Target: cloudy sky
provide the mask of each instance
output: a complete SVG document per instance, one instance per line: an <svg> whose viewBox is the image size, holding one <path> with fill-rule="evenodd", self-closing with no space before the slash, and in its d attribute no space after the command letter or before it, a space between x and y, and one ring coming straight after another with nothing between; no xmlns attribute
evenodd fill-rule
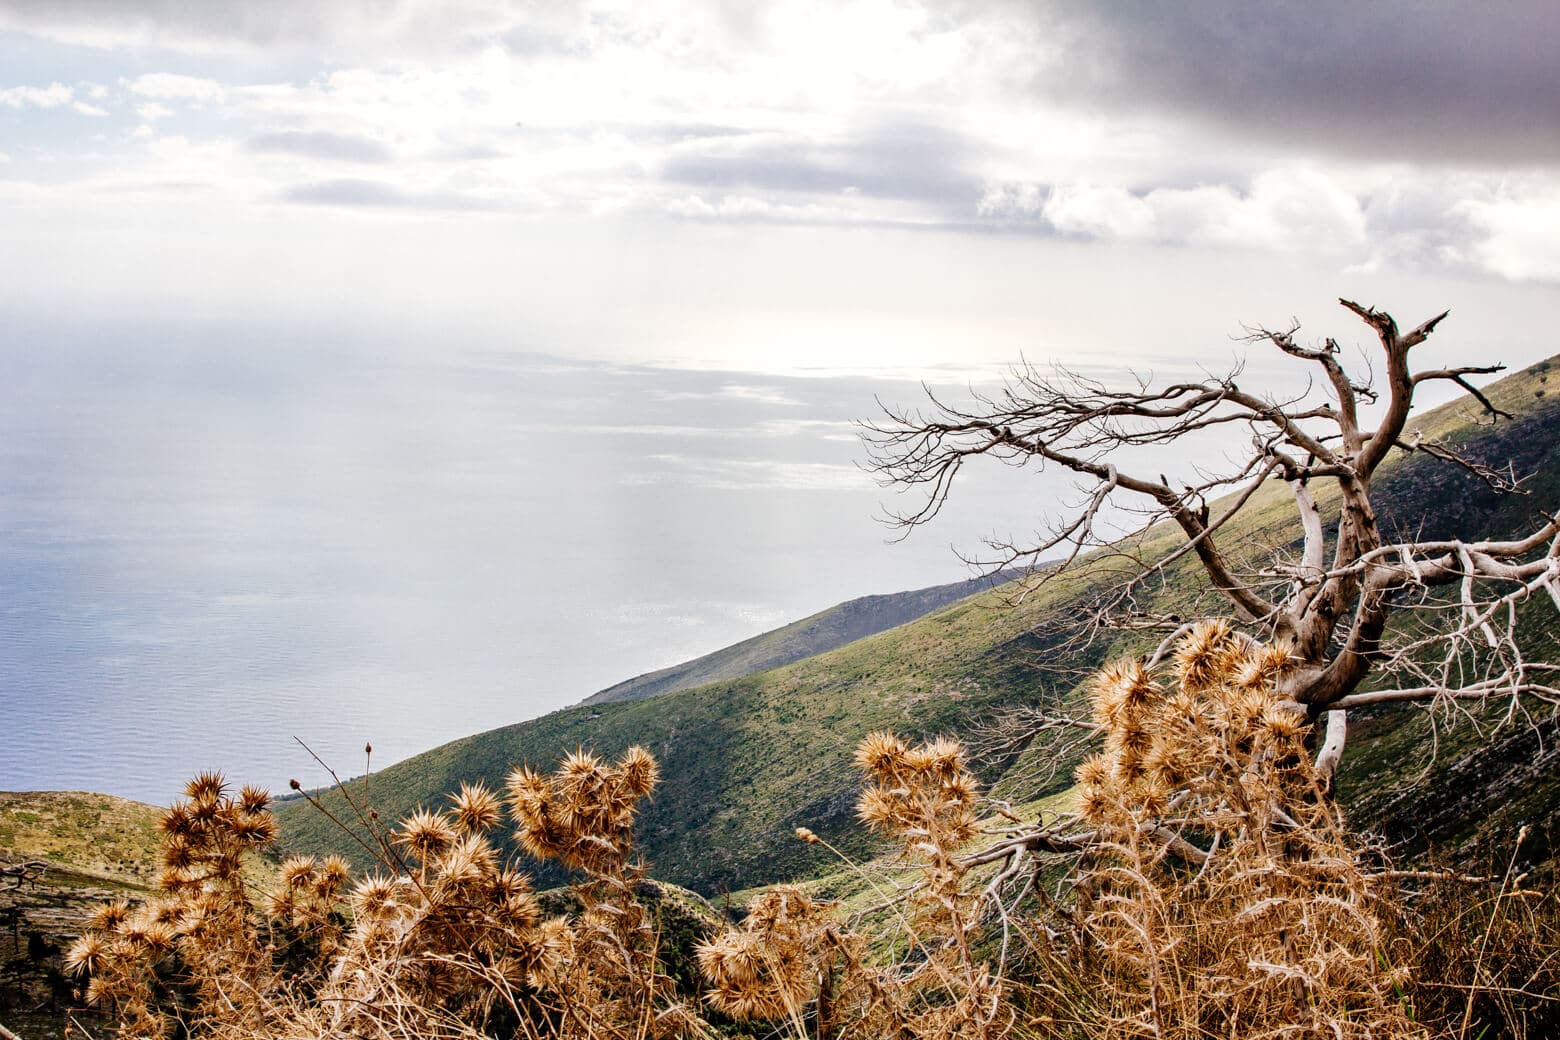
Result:
<svg viewBox="0 0 1560 1040"><path fill-rule="evenodd" d="M1452 309L1419 360L1530 363L1554 353L1560 305L1560 11L1551 0L1205 3L984 0L533 0L0 0L0 668L36 755L0 768L0 786L95 787L159 800L197 760L276 784L313 767L289 740L301 731L341 764L368 738L389 757L570 703L607 684L717 648L849 597L964 578L951 546L978 554L982 537L1024 539L1071 490L1064 475L971 471L934 529L890 545L851 421L918 396L917 378L951 388L991 379L1019 355L1108 377L1227 369L1244 325L1287 326L1365 346L1364 330L1334 302L1347 295L1414 321ZM1252 356L1248 376L1288 390L1283 359ZM135 755L81 756L79 748L118 741Z"/></svg>
<svg viewBox="0 0 1560 1040"><path fill-rule="evenodd" d="M34 310L337 322L583 355L758 369L893 368L1110 350L1177 355L1194 343L1222 352L1237 324L1302 318L1336 332L1335 296L1351 292L1405 314L1444 306L1529 360L1542 352L1522 332L1553 320L1560 266L1560 9L1543 0L1464 7L1448 3L1180 4L997 0L810 2L495 0L274 0L3 0L0 4L0 206L6 229L0 302Z"/></svg>

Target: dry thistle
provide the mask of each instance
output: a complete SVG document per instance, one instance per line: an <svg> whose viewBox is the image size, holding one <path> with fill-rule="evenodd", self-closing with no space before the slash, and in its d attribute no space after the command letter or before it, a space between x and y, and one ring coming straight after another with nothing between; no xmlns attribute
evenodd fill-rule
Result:
<svg viewBox="0 0 1560 1040"><path fill-rule="evenodd" d="M420 809L404 821L394 837L395 842L405 846L414 853L425 867L449 849L456 839L456 832L441 816L425 809Z"/></svg>
<svg viewBox="0 0 1560 1040"><path fill-rule="evenodd" d="M1393 997L1394 973L1385 965L1377 902L1334 813L1327 808L1302 741L1310 725L1303 712L1281 701L1272 684L1291 663L1288 648L1256 646L1223 621L1200 624L1179 642L1172 659L1175 689L1139 700L1128 691L1153 689L1135 661L1108 667L1095 684L1095 718L1106 731L1104 751L1078 768L1079 809L1103 839L1085 879L1082 923L1108 969L1103 976L1118 1012L1108 1028L1190 1040L1208 1035L1378 1037L1419 1035Z"/></svg>
<svg viewBox="0 0 1560 1040"><path fill-rule="evenodd" d="M697 953L701 971L712 987L705 999L725 1013L741 1021L756 1019L801 1019L804 1007L817 996L821 961L826 954L823 939L831 925L809 898L794 886L779 885L767 890L751 902L743 929L732 930L699 947Z"/></svg>
<svg viewBox="0 0 1560 1040"><path fill-rule="evenodd" d="M502 806L498 797L483 784L462 782L460 792L452 798L453 806L452 813L456 827L464 834L469 835L485 833L502 822Z"/></svg>

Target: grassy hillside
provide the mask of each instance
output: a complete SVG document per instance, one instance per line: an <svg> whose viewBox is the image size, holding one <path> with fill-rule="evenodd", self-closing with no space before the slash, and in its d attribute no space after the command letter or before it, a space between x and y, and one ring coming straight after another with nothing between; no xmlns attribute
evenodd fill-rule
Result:
<svg viewBox="0 0 1560 1040"><path fill-rule="evenodd" d="M654 805L644 814L641 835L657 876L708 893L826 869L825 854L792 838L792 828L805 824L847 850L866 852L870 846L851 820L857 779L847 762L853 745L868 731L888 726L912 738L940 732L966 733L1002 707L1067 701L1081 676L1110 656L1142 645L1123 637L1079 647L1064 642L1067 623L1120 574L1104 565L1047 585L1013 606L1000 591L976 595L903 626L773 670L639 701L583 705L448 744L386 769L372 778L371 802L391 820L472 778L500 784L509 769L522 762L548 767L578 745L614 755L633 743L644 744L661 759L664 781ZM1480 423L1473 402L1454 402L1415 421L1429 436L1447 436L1489 460L1513 459L1519 472L1537 472L1530 497L1498 498L1465 474L1420 453L1401 456L1377 477L1377 506L1386 528L1440 534L1515 531L1537 510L1560 505L1560 402L1548 394L1548 362L1491 387L1490 396L1518 418L1492 426ZM1430 763L1423 715L1402 713L1361 721L1342 780L1345 797L1360 801L1359 819L1424 843L1442 839L1412 832L1424 813L1394 814L1388 793L1414 784L1407 806L1438 804L1471 793L1456 764L1459 738L1441 741L1442 756ZM1292 545L1297 537L1285 488L1276 485L1259 495L1226 546L1245 546L1254 561L1271 546ZM1055 752L1039 745L984 764L982 778L1003 794L1023 801L1055 793L1070 782L1065 768L1047 783L1032 782ZM308 806L294 801L280 811L287 843L298 850L358 852L352 840ZM1192 610L1204 586L1194 561L1182 559L1146 604L1151 610ZM1478 780L1481 790L1511 786L1510 770L1492 762ZM1175 544L1175 532L1150 532L1146 549L1163 551ZM1540 787L1538 804L1560 804L1560 792ZM1476 835L1445 833L1463 843ZM341 810L339 794L326 799Z"/></svg>
<svg viewBox="0 0 1560 1040"><path fill-rule="evenodd" d="M0 879L0 1010L6 1022L29 1036L62 1035L64 1023L62 1009L78 1005L62 955L104 899L123 894L137 900L148 895L161 864L157 822L162 812L158 807L105 795L76 792L0 792L0 863L15 864L38 861L48 864L20 885Z"/></svg>
<svg viewBox="0 0 1560 1040"><path fill-rule="evenodd" d="M647 673L606 688L583 701L584 705L640 699L761 672L835 649L846 644L912 621L937 609L1003 583L1001 576L984 576L958 582L903 592L859 597L784 626L678 665Z"/></svg>
<svg viewBox="0 0 1560 1040"><path fill-rule="evenodd" d="M59 868L106 881L141 886L151 884L161 866L158 823L162 808L106 795L77 792L0 792L0 861L15 863L39 859Z"/></svg>

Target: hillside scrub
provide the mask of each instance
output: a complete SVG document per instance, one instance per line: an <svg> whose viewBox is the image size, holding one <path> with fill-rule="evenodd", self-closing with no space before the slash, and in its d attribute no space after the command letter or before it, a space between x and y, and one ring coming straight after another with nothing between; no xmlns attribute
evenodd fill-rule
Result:
<svg viewBox="0 0 1560 1040"><path fill-rule="evenodd" d="M966 740L974 773L997 796L1021 805L1064 792L1084 751L1072 745L1088 730L1070 725L1036 733L1034 713L1089 722L1083 681L1108 659L1154 652L1165 631L1127 628L1096 632L1086 644L1071 637L1098 598L1133 577L1132 558L1118 557L1047 582L1026 594L1016 585L971 598L910 624L776 670L642 701L578 707L464 738L344 784L345 793L372 800L387 818L404 815L468 781L499 788L516 761L554 764L561 750L584 746L612 758L636 743L649 748L677 783L664 785L640 816L639 846L654 863L657 876L718 900L722 892L831 871L833 857L822 847L785 839L803 824L855 858L872 856L872 838L851 819L856 783L850 751L867 733L892 728L912 743L952 731ZM1560 833L1547 824L1560 793L1556 715L1531 697L1509 716L1510 699L1411 705L1388 703L1348 709L1348 746L1332 789L1356 826L1380 832L1403 864L1424 865L1436 856L1471 873L1487 873L1524 822L1533 825L1522 858L1542 863ZM1537 512L1560 509L1560 396L1536 396L1560 365L1560 357L1480 387L1491 404L1515 418L1492 421L1477 399L1466 395L1413 416L1408 437L1451 444L1471 461L1519 474L1523 493L1498 493L1469 471L1419 451L1394 453L1375 474L1371 497L1381 532L1392 541L1519 536ZM1272 479L1217 533L1226 549L1254 554L1272 545L1298 554L1300 541L1289 485ZM1170 562L1135 594L1143 611L1190 620L1215 609L1201 565L1189 554ZM288 851L346 855L361 869L370 865L360 845L298 797L276 808ZM1527 626L1521 644L1529 661L1555 661L1560 628L1541 590L1518 609ZM1181 533L1168 527L1125 546L1146 559L1161 559L1179 548ZM1326 526L1334 522L1338 505L1321 486L1314 492ZM565 883L561 868L538 865L535 880L543 887ZM351 817L341 791L318 796L338 816ZM1391 688L1389 676L1369 678L1363 689ZM1391 626L1385 639L1397 646L1403 630ZM1411 620L1416 611L1398 611L1392 626Z"/></svg>
<svg viewBox="0 0 1560 1040"><path fill-rule="evenodd" d="M356 877L342 859L291 858L276 891L257 899L242 881L241 864L275 834L266 794L203 774L165 816L162 896L139 906L109 903L70 954L91 999L117 1007L126 1037L631 1038L733 1035L918 1040L936 1037L1407 1037L1538 1036L1547 1025L1560 951L1553 900L1506 876L1495 885L1440 875L1427 908L1402 900L1399 873L1348 831L1304 745L1305 713L1278 691L1294 657L1286 645L1257 643L1227 623L1209 623L1182 637L1163 666L1128 658L1101 671L1091 689L1104 747L1078 770L1079 812L1046 827L1048 848L1033 843L1033 824L980 797L962 745L946 737L912 745L885 731L864 739L854 758L865 779L856 815L915 871L902 885L855 866L875 905L855 912L786 884L760 892L736 924L709 922L693 937L698 973L680 978L670 965L688 951L675 949L632 839L636 816L661 779L655 758L637 747L612 762L576 751L554 773L514 770L503 794L473 785L389 828L371 827L380 870ZM507 814L527 859L565 863L578 879L563 903L534 891L519 859L505 860L492 841ZM1475 943L1481 954L1463 989L1430 991L1419 974L1458 959L1442 938Z"/></svg>

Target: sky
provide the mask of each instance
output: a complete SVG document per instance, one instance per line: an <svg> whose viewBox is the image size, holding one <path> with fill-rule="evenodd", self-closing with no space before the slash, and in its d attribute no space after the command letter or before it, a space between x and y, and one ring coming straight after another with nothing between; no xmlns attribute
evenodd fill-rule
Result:
<svg viewBox="0 0 1560 1040"><path fill-rule="evenodd" d="M1552 318L1560 260L1560 79L1551 51L1560 11L1543 0L1464 7L1443 3L1192 4L1045 2L550 2L7 0L0 2L0 207L6 227L0 302L49 312L291 320L525 344L571 355L784 371L916 369L1092 351L1226 354L1230 331L1299 316L1322 332L1337 331L1336 296L1351 292L1410 315L1449 306L1486 334L1512 339Z"/></svg>
<svg viewBox="0 0 1560 1040"><path fill-rule="evenodd" d="M1300 370L1240 342L1248 327L1302 325L1301 340L1336 336L1363 372L1372 338L1336 301L1347 296L1414 322L1451 309L1419 363L1531 363L1554 353L1560 311L1560 8L1547 0L1262 3L597 0L0 0L0 573L0 691L39 707L33 741L58 755L0 786L111 786L113 773L64 772L77 722L42 713L68 700L109 739L137 707L177 688L189 715L121 792L161 799L195 747L263 771L287 746L287 711L324 714L344 749L436 688L471 699L374 741L392 756L564 705L614 681L708 651L852 596L959 580L984 536L1024 539L1071 490L1055 473L1021 485L1005 470L970 471L934 528L894 544L851 421L917 398L923 380L951 394L993 384L1012 362L1060 363L1104 379L1225 372L1249 352L1245 378L1287 394ZM200 707L211 687L247 696L246 743Z"/></svg>

